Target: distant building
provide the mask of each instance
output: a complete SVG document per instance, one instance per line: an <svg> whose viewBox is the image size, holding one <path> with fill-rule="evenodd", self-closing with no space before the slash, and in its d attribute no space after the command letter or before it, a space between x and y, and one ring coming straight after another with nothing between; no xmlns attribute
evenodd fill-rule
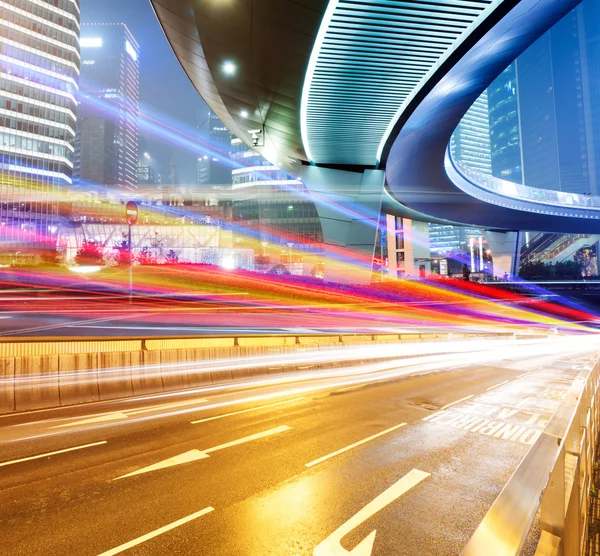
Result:
<svg viewBox="0 0 600 556"><path fill-rule="evenodd" d="M287 174L287 172L272 164L237 138L231 141L231 157L235 164L232 174L233 189L239 189L249 187L259 186L267 184L285 186L294 186L301 185L301 181Z"/></svg>
<svg viewBox="0 0 600 556"><path fill-rule="evenodd" d="M202 120L204 113L199 113L198 116L199 123L198 128L201 142L208 143L212 154L208 154L198 157L197 166L197 185L204 185L208 184L217 185L230 185L232 182L232 173L231 162L229 158L229 150L232 137L230 132L212 111L208 111L208 118Z"/></svg>
<svg viewBox="0 0 600 556"><path fill-rule="evenodd" d="M490 133L490 152L493 176L502 179L516 183L522 183L523 179L522 168L522 159L520 133L520 126L516 62L505 69L497 79L488 88L489 125Z"/></svg>
<svg viewBox="0 0 600 556"><path fill-rule="evenodd" d="M106 185L134 189L138 184L139 98L139 46L125 24L92 24L82 26L81 46L82 50L81 101L78 123L75 162L76 179L83 183Z"/></svg>
<svg viewBox="0 0 600 556"><path fill-rule="evenodd" d="M76 96L79 80L80 63L79 40L79 0L72 0L51 4L22 0L0 0L0 29L2 60L0 67L0 105L2 113L0 121L0 241L4 257L25 250L54 249L57 242L57 223L60 191L72 181L76 119Z"/></svg>
<svg viewBox="0 0 600 556"><path fill-rule="evenodd" d="M141 186L160 186L162 183L162 177L152 166L147 163L141 158L138 167L138 184Z"/></svg>
<svg viewBox="0 0 600 556"><path fill-rule="evenodd" d="M475 102L462 119L451 139L450 146L453 157L466 167L474 170L483 175L492 175L492 164L490 140L490 130L488 100L488 94L486 90Z"/></svg>
<svg viewBox="0 0 600 556"><path fill-rule="evenodd" d="M585 31L580 25L577 10L573 10L522 54L517 61L518 94L520 114L524 177L523 182L529 186L585 194L590 192L589 152L592 148L588 137L583 82L589 69L582 56L581 41L585 39Z"/></svg>
<svg viewBox="0 0 600 556"><path fill-rule="evenodd" d="M233 221L240 231L245 231L243 240L246 244L255 246L259 242L270 247L266 250L272 253L278 253L279 260L271 259L270 264L281 263L292 273L313 273L318 265L317 261L322 249L323 238L320 220L314 203L303 183L266 160L236 137L231 141L232 161L237 164L233 171L233 189L236 194L234 200L232 210ZM314 257L306 258L311 253Z"/></svg>
<svg viewBox="0 0 600 556"><path fill-rule="evenodd" d="M463 118L452 136L450 144L451 153L456 160L465 167L473 170L482 175L492 175L492 161L490 135L490 118L488 102L488 94L486 90L475 102ZM472 239L479 243L479 238L483 237L482 229L455 226L443 224L429 224L429 244L431 256L436 256L455 253L469 253Z"/></svg>

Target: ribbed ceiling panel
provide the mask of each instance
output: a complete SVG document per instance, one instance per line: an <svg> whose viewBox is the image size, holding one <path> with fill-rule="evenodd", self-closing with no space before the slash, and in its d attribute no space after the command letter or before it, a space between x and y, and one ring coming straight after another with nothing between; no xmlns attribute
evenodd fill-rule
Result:
<svg viewBox="0 0 600 556"><path fill-rule="evenodd" d="M406 99L415 92L424 78L436 64L460 39L462 35L490 4L500 4L500 0L331 0L329 20L325 19L321 30L322 44L317 43L311 61L315 72L307 74L305 102L303 107L305 147L313 162L320 164L360 165L369 166L376 164L378 151L387 129Z"/></svg>

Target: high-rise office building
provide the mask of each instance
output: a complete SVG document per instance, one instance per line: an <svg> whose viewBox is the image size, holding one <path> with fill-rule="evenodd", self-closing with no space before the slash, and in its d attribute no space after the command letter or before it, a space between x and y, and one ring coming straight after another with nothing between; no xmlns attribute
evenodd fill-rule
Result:
<svg viewBox="0 0 600 556"><path fill-rule="evenodd" d="M37 0L0 0L0 242L5 253L30 249L45 249L56 247L57 220L60 190L71 183L76 125L76 93L79 81L80 61L79 45L80 21L79 0L62 0L58 2L41 2Z"/></svg>
<svg viewBox="0 0 600 556"><path fill-rule="evenodd" d="M197 185L203 185L209 184L216 185L230 185L232 182L232 171L229 153L232 136L229 130L218 118L212 111L208 111L207 118L203 111L198 113L198 128L201 141L208 144L211 153L198 157L197 168Z"/></svg>
<svg viewBox="0 0 600 556"><path fill-rule="evenodd" d="M516 183L522 183L522 163L519 108L517 85L517 75L516 62L507 67L488 89L488 98L490 141L490 152L493 176L499 178Z"/></svg>
<svg viewBox="0 0 600 556"><path fill-rule="evenodd" d="M584 0L582 4L568 14L530 47L497 78L488 89L490 118L492 169L494 176L533 187L583 194L597 193L598 160L600 154L600 39L597 30L600 23L600 7L596 0Z"/></svg>
<svg viewBox="0 0 600 556"><path fill-rule="evenodd" d="M116 186L132 189L138 184L139 100L139 46L125 24L111 24L92 24L82 26L81 41L82 61L80 103L77 131L75 162L76 179L82 183Z"/></svg>
<svg viewBox="0 0 600 556"><path fill-rule="evenodd" d="M462 165L484 175L491 175L492 171L488 98L488 94L486 90L475 102L464 116L451 138L450 146L453 157Z"/></svg>
<svg viewBox="0 0 600 556"><path fill-rule="evenodd" d="M231 140L232 160L238 165L233 171L233 189L240 191L233 203L233 221L243 228L255 231L260 239L266 241L272 246L276 245L283 246L285 255L282 259L288 263L293 255L295 262L304 253L316 253L321 251L323 240L321 225L315 205L303 183L278 167L273 165L245 144L238 138ZM293 245L293 251L288 245Z"/></svg>
<svg viewBox="0 0 600 556"><path fill-rule="evenodd" d="M450 147L452 155L462 166L475 171L482 175L492 175L492 165L488 100L488 94L486 90L475 102L463 118L451 138ZM481 229L439 224L429 224L429 244L431 254L435 256L453 253L466 252L470 249L471 239L478 239L484 235Z"/></svg>
<svg viewBox="0 0 600 556"><path fill-rule="evenodd" d="M589 152L583 80L588 68L582 59L580 41L584 39L579 23L577 10L573 10L537 41L517 59L518 92L521 126L521 136L523 160L523 181L527 186L585 194L590 192L590 177L588 163Z"/></svg>

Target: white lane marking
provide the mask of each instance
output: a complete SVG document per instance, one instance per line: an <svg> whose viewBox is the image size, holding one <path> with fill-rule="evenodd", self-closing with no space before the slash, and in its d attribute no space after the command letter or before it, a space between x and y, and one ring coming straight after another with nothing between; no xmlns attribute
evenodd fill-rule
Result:
<svg viewBox="0 0 600 556"><path fill-rule="evenodd" d="M121 412L115 412L97 416L74 422L54 426L49 428L57 428L72 427L105 422L123 419L127 419L127 415Z"/></svg>
<svg viewBox="0 0 600 556"><path fill-rule="evenodd" d="M475 395L470 395L463 398L450 403L445 405L435 412L427 416L422 419L424 421L428 421L440 413L444 411L448 408L453 406L463 401L465 401L473 397Z"/></svg>
<svg viewBox="0 0 600 556"><path fill-rule="evenodd" d="M253 440L260 439L272 435L291 430L291 427L284 425L258 433L236 440L223 444L204 450L205 453L210 453L230 447L245 443Z"/></svg>
<svg viewBox="0 0 600 556"><path fill-rule="evenodd" d="M207 458L210 457L205 453L196 449L184 453L167 459L152 465L142 468L138 470L121 476L115 479L116 480L166 468Z"/></svg>
<svg viewBox="0 0 600 556"><path fill-rule="evenodd" d="M70 448L59 450L38 455L0 463L0 467L6 466L23 462L42 458L47 457L54 455L83 449L100 445L107 444L107 441L102 441L93 443Z"/></svg>
<svg viewBox="0 0 600 556"><path fill-rule="evenodd" d="M461 402L469 399L473 397L474 397L474 395L470 395L465 397L445 405L442 407L441 407L439 411L445 410L446 409Z"/></svg>
<svg viewBox="0 0 600 556"><path fill-rule="evenodd" d="M406 425L406 423L401 423L357 442L317 459L310 462L305 465L307 467L311 467L354 448L389 433L402 427Z"/></svg>
<svg viewBox="0 0 600 556"><path fill-rule="evenodd" d="M266 437L272 435L291 430L291 427L283 425L275 428L264 431L204 450L195 449L178 455L118 477L112 480L117 480L141 474L182 464L208 458L210 453L241 444Z"/></svg>
<svg viewBox="0 0 600 556"><path fill-rule="evenodd" d="M510 381L508 380L507 380L500 383L486 389L488 391L492 390L501 386L508 383Z"/></svg>
<svg viewBox="0 0 600 556"><path fill-rule="evenodd" d="M527 372L520 375L516 377L517 379L522 378L532 373L530 372L532 371L528 372Z"/></svg>
<svg viewBox="0 0 600 556"><path fill-rule="evenodd" d="M213 507L206 507L206 508L160 528L152 532L107 551L100 554L99 556L113 556L131 548L178 527L198 518L215 510Z"/></svg>
<svg viewBox="0 0 600 556"><path fill-rule="evenodd" d="M252 408L215 416L199 420L192 421L191 424L197 424L219 419L231 416L242 414L276 406L289 403L296 401L302 400L307 398L305 396L283 401Z"/></svg>
<svg viewBox="0 0 600 556"><path fill-rule="evenodd" d="M429 473L413 469L393 485L383 492L340 527L326 539L316 546L313 553L314 556L340 556L344 555L361 556L371 556L376 530L374 530L352 550L348 551L341 546L341 540L346 535L366 521L376 513L390 504L431 475Z"/></svg>

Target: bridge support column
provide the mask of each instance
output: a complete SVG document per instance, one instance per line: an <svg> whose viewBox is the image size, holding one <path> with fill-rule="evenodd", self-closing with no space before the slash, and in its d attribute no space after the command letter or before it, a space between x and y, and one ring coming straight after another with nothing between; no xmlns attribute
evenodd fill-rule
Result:
<svg viewBox="0 0 600 556"><path fill-rule="evenodd" d="M385 175L382 170L367 170L361 173L309 166L304 166L299 172L315 204L321 223L325 252L325 280L343 283L366 284L371 282L372 264L384 189Z"/></svg>
<svg viewBox="0 0 600 556"><path fill-rule="evenodd" d="M492 252L493 264L493 272L494 276L501 278L506 274L511 279L518 277L520 245L521 241L520 232L493 232L485 231L485 237L489 248Z"/></svg>

